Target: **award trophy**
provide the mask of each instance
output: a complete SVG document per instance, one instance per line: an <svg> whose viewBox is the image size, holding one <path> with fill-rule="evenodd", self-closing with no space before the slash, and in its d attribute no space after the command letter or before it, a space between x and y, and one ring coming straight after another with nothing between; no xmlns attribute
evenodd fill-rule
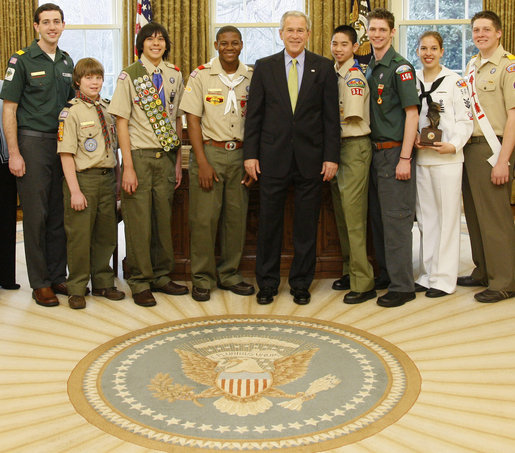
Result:
<svg viewBox="0 0 515 453"><path fill-rule="evenodd" d="M429 120L430 126L423 128L420 135L420 144L424 146L433 146L435 142L440 142L442 135L442 130L438 128L440 120L440 104L436 102L429 102L427 116Z"/></svg>

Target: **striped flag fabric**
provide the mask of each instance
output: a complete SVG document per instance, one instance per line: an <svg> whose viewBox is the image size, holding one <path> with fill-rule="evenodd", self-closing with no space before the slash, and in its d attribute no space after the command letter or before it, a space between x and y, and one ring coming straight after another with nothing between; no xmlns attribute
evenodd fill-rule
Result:
<svg viewBox="0 0 515 453"><path fill-rule="evenodd" d="M150 0L137 0L137 6L135 26L135 42L137 35L143 26L152 21L152 13L151 4ZM134 49L136 58L137 58L136 48Z"/></svg>
<svg viewBox="0 0 515 453"><path fill-rule="evenodd" d="M370 4L368 0L354 0L350 17L350 25L356 30L358 37L359 48L355 54L356 58L365 71L372 55L372 49L367 34L368 24L367 15L370 10Z"/></svg>

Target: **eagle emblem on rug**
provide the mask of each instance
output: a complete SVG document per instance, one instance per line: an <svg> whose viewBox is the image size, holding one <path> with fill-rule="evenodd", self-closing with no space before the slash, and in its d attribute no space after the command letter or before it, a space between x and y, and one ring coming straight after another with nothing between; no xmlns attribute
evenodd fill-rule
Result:
<svg viewBox="0 0 515 453"><path fill-rule="evenodd" d="M253 337L227 337L205 341L195 344L188 344L175 350L181 360L183 376L207 388L199 390L190 385L177 382L167 373L159 373L153 377L148 387L154 397L172 403L177 400L188 400L201 407L200 399L219 397L213 404L220 412L240 416L256 415L265 412L274 405L269 398L287 399L277 404L282 407L291 410L300 411L304 402L315 398L318 392L333 388L342 382L335 375L327 375L314 380L305 391L291 394L279 388L295 381L306 375L313 357L319 349L305 344L301 345L278 338L263 336Z"/></svg>

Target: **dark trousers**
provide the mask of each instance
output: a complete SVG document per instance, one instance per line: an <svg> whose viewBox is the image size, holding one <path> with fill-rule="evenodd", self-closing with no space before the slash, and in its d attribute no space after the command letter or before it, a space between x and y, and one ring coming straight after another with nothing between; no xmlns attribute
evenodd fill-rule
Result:
<svg viewBox="0 0 515 453"><path fill-rule="evenodd" d="M0 212L2 216L0 223L0 286L4 286L8 287L15 284L15 272L16 220L16 178L9 172L8 163L1 163L0 168Z"/></svg>
<svg viewBox="0 0 515 453"><path fill-rule="evenodd" d="M412 231L415 213L416 189L415 160L412 161L411 170L411 180L396 180L395 175L396 167L399 161L401 147L373 151L369 190L369 216L372 228L374 248L381 278L390 278L389 291L410 292L414 291L414 282L412 258Z"/></svg>
<svg viewBox="0 0 515 453"><path fill-rule="evenodd" d="M57 139L19 135L18 140L20 151L26 166L26 174L17 180L18 191L23 210L23 222L26 262L30 286L35 289L45 287L64 282L66 278L66 240L63 217L63 195L62 188L63 174L60 159L57 154Z"/></svg>
<svg viewBox="0 0 515 453"><path fill-rule="evenodd" d="M283 231L285 202L287 195L288 188L292 183L295 189L293 234L294 256L289 275L289 283L292 288L309 288L314 276L316 261L316 247L318 222L320 210L322 181L321 177L307 179L302 176L294 163L291 170L285 178L277 178L264 176L260 176L260 205L256 265L256 271L257 283L260 288L267 286L278 287L280 280L280 262Z"/></svg>

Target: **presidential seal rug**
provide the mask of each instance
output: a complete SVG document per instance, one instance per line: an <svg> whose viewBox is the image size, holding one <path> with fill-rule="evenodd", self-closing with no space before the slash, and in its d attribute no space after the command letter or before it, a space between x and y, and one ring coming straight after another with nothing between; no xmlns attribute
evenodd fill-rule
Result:
<svg viewBox="0 0 515 453"><path fill-rule="evenodd" d="M313 319L271 315L247 316L218 316L190 319L153 326L116 338L90 352L74 369L68 381L68 393L76 411L95 426L124 440L152 449L177 452L250 451L274 451L317 452L349 444L370 436L392 424L408 411L418 397L421 381L417 368L405 353L385 340L353 327Z"/></svg>

